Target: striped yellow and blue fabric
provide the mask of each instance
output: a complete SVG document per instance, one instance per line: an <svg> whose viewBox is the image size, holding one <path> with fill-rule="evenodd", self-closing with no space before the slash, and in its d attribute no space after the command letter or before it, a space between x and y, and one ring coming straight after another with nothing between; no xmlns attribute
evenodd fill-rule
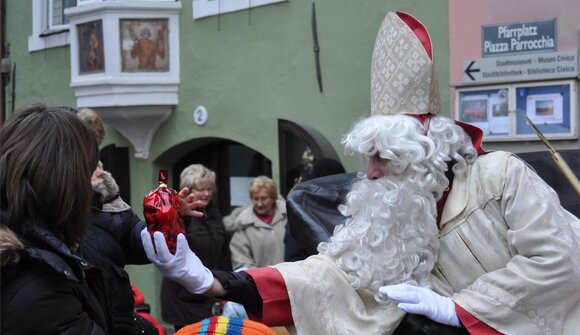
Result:
<svg viewBox="0 0 580 335"><path fill-rule="evenodd" d="M275 335L275 332L265 325L258 322L231 317L223 316L214 316L182 328L175 333L175 335Z"/></svg>

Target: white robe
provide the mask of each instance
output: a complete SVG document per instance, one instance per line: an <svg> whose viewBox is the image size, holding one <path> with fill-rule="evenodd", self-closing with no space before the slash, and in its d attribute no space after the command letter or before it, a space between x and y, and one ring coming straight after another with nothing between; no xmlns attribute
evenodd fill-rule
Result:
<svg viewBox="0 0 580 335"><path fill-rule="evenodd" d="M392 334L404 316L404 312L397 308L396 304L391 302L386 305L380 305L374 300L373 293L367 290L354 290L345 272L338 268L333 258L320 255L314 255L301 262L282 263L275 266L282 275L286 284L292 309L292 316L297 334L326 334L331 335Z"/></svg>
<svg viewBox="0 0 580 335"><path fill-rule="evenodd" d="M500 332L508 334L579 334L580 328L580 220L561 207L557 194L523 161L506 152L493 152L480 157L466 175L456 177L442 215L440 235L441 246L434 274L444 283L452 288L454 301L471 314Z"/></svg>
<svg viewBox="0 0 580 335"><path fill-rule="evenodd" d="M442 215L440 235L441 246L433 277L434 291L453 298L454 302L483 322L500 332L507 334L577 334L580 327L580 221L560 206L558 196L533 170L517 157L505 152L495 152L479 157L466 175L456 176ZM339 269L332 258L324 256L313 256L303 262L283 263L276 266L284 279L289 295L294 323L298 334L391 334L405 314L393 303L384 306L376 303L370 291L353 289L345 272Z"/></svg>

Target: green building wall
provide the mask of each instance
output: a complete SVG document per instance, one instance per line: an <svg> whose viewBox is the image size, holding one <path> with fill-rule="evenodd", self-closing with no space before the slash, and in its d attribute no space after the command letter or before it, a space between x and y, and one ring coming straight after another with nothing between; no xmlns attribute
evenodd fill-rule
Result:
<svg viewBox="0 0 580 335"><path fill-rule="evenodd" d="M156 186L156 173L159 167L170 167L179 157L164 154L173 147L196 138L215 137L237 141L261 153L271 160L274 180L279 179L277 120L281 118L310 125L322 133L335 148L347 170L353 171L358 168L357 160L343 156L340 139L354 121L370 112L370 63L374 40L380 24L387 11L405 11L417 17L428 27L433 41L444 111L449 111L448 17L447 0L363 0L317 0L316 5L321 68L324 92L320 94L316 80L311 25L311 1L295 0L197 20L192 20L192 1L182 1L180 20L180 76L179 103L172 115L159 129L153 139L148 160L134 159L131 143L109 126L103 147L113 143L131 149L131 205L138 214L142 213L141 198ZM69 85L71 79L69 46L28 53L28 38L32 30L32 1L7 0L6 42L10 43L10 58L16 66L15 107L31 102L41 102L51 105L77 105L74 92ZM159 298L160 275L151 265L143 266L128 266L132 281L143 291L154 315L160 319ZM205 126L194 125L192 113L199 104L205 106L209 116ZM4 105L9 111L12 101L8 98ZM10 97L11 91L8 87L5 95Z"/></svg>

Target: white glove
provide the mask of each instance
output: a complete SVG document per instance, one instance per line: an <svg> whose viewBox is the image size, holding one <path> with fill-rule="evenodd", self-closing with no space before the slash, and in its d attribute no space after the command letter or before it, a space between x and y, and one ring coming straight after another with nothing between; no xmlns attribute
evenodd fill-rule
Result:
<svg viewBox="0 0 580 335"><path fill-rule="evenodd" d="M185 288L190 292L196 294L201 294L209 290L213 286L214 278L210 270L205 267L193 251L190 250L186 239L183 234L178 234L175 255L171 254L168 248L164 237L161 232L155 232L153 236L155 247L147 229L141 230L142 243L148 258L158 269L164 277L174 280Z"/></svg>
<svg viewBox="0 0 580 335"><path fill-rule="evenodd" d="M441 296L429 289L409 284L403 283L403 284L384 286L379 288L379 293L382 299L388 298L398 303L399 308L408 313L424 315L434 321L444 324L459 327L460 322L455 311L455 305L451 298Z"/></svg>

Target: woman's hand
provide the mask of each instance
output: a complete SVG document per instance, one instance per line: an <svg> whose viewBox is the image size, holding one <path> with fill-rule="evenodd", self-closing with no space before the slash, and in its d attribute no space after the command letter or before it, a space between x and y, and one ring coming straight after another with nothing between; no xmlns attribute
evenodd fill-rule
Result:
<svg viewBox="0 0 580 335"><path fill-rule="evenodd" d="M189 193L189 188L185 187L179 192L179 201L181 206L179 212L183 216L203 217L204 213L200 211L196 211L195 208L199 208L203 206L203 201L197 201L194 193Z"/></svg>

